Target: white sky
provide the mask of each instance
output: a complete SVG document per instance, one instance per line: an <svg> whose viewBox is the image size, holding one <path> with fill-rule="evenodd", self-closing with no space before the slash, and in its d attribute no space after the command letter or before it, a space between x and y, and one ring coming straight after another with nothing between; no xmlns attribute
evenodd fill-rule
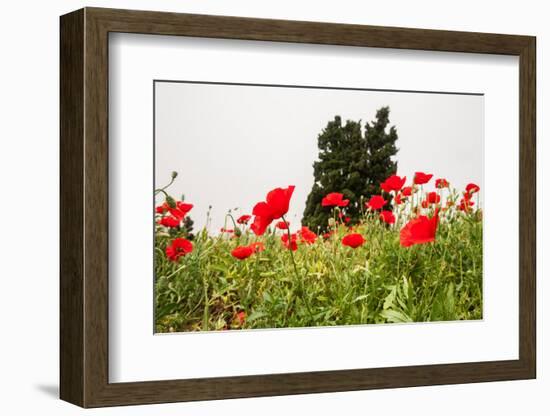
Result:
<svg viewBox="0 0 550 416"><path fill-rule="evenodd" d="M390 106L390 126L395 124L398 134L397 147L398 175L406 175L409 183L415 171L424 171L449 180L452 186L462 189L469 181L483 186L483 97L468 95L342 90L157 82L155 101L155 174L156 188L169 182L171 172L175 170L180 174L168 191L176 198L185 193L186 201L195 204L190 214L197 230L205 225L208 206L212 206L211 232L217 233L224 224L224 216L228 209L240 208L235 215L250 214L255 203L264 200L267 192L276 187L297 186L291 201L288 218L292 229L298 228L313 181L313 163L318 155L317 136L336 114L343 119L373 121L377 108Z"/></svg>

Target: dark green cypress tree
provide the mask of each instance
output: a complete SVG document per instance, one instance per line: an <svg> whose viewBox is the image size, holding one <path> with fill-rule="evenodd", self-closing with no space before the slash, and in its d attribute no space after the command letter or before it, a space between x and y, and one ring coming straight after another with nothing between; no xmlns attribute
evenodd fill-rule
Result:
<svg viewBox="0 0 550 416"><path fill-rule="evenodd" d="M349 120L343 125L340 116L336 116L333 121L330 121L318 137L318 160L313 163L315 181L307 199L302 224L307 226L316 231L324 231L327 227L331 209L321 206L321 199L330 192L340 192L354 203L366 190L366 183L361 179L365 174L367 166L367 149L365 140L362 134L361 123ZM360 211L359 204L351 203L347 208L350 217L356 217Z"/></svg>
<svg viewBox="0 0 550 416"><path fill-rule="evenodd" d="M390 111L389 107L381 107L376 114L376 120L366 124L365 129L365 135L368 152L368 174L366 178L368 181L368 195L377 194L381 194L380 184L388 177L397 172L397 162L391 159L397 152L396 142L398 138L397 132L394 125L386 132L387 127L389 123L389 115Z"/></svg>
<svg viewBox="0 0 550 416"><path fill-rule="evenodd" d="M389 107L383 107L377 112L375 121L366 124L365 135L362 134L361 121L347 120L344 126L340 116L336 116L333 121L330 121L318 137L319 160L314 162L314 183L306 202L306 206L301 224L306 225L317 232L323 232L327 229L331 208L321 206L322 198L330 192L338 192L343 193L345 198L350 200L350 204L345 208L347 216L351 218L351 224L356 223L361 213L361 200L363 204L371 195L379 191L379 183L396 171L397 164L391 160L391 156L395 155L397 151L395 144L397 133L393 126L387 134L386 129L389 122Z"/></svg>

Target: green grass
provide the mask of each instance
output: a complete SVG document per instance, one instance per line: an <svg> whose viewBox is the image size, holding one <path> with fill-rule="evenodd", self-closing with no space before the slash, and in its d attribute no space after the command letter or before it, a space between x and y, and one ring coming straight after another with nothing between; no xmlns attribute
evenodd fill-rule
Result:
<svg viewBox="0 0 550 416"><path fill-rule="evenodd" d="M387 226L374 218L367 218L354 231L362 234L367 240L364 245L354 249L341 245L341 239L349 230L342 224L328 240L319 237L313 245L300 244L293 254L297 271L293 266L291 252L282 245L280 238L282 230L270 230L258 238L244 227L239 238L230 238L226 235L209 236L204 229L195 236L193 252L173 262L166 258L165 249L173 238L158 230L156 240L155 266L156 332L170 332L241 329L301 327L482 319L482 222L479 213L455 213L441 214L435 242L405 247L399 245L399 226ZM263 241L266 249L242 261L232 257L231 252L237 245L248 244L254 241ZM236 316L240 311L246 314L244 322Z"/></svg>

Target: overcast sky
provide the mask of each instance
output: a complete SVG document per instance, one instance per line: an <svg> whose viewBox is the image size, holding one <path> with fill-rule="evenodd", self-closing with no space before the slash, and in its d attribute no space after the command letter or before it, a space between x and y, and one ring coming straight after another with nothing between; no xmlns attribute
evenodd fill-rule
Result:
<svg viewBox="0 0 550 416"><path fill-rule="evenodd" d="M474 182L482 186L483 165L483 97L470 95L342 90L157 82L155 86L155 172L156 188L169 182L172 170L180 174L168 191L176 198L185 193L186 201L195 204L190 214L197 230L205 225L208 206L212 206L211 232L217 233L224 224L224 216L228 209L238 208L237 215L250 213L255 203L264 199L267 192L276 187L296 186L291 202L288 218L294 230L298 227L313 180L313 163L317 157L317 136L336 114L344 119L370 121L374 119L376 110L383 106L390 106L390 125L395 125L398 133L397 148L398 174L410 180L416 170L447 178L455 187L463 189L467 183Z"/></svg>

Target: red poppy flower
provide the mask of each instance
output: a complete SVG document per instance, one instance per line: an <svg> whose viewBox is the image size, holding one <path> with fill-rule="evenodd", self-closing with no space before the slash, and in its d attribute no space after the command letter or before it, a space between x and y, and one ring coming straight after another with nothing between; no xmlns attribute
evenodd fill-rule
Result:
<svg viewBox="0 0 550 416"><path fill-rule="evenodd" d="M466 212L469 212L474 204L474 202L467 196L465 196L469 194L465 194L465 195L460 201L459 206L458 204L459 210Z"/></svg>
<svg viewBox="0 0 550 416"><path fill-rule="evenodd" d="M346 217L345 216L344 221L346 224L350 222L351 220L351 218L350 217Z"/></svg>
<svg viewBox="0 0 550 416"><path fill-rule="evenodd" d="M302 226L300 231L299 232L301 241L309 244L313 244L316 241L317 235L306 226Z"/></svg>
<svg viewBox="0 0 550 416"><path fill-rule="evenodd" d="M231 255L236 258L240 260L243 260L249 257L255 252L254 248L253 248L249 246L239 246L235 248L235 249L231 251Z"/></svg>
<svg viewBox="0 0 550 416"><path fill-rule="evenodd" d="M378 195L373 195L370 199L366 204L367 207L373 210L376 210L381 209L384 205L388 202L384 200L382 196Z"/></svg>
<svg viewBox="0 0 550 416"><path fill-rule="evenodd" d="M227 229L222 227L220 230L220 232L225 233L234 233L234 230L232 229Z"/></svg>
<svg viewBox="0 0 550 416"><path fill-rule="evenodd" d="M189 204L181 201L177 201L176 204L176 208L174 209L170 209L170 211L174 216L178 216L182 218L193 208L193 204Z"/></svg>
<svg viewBox="0 0 550 416"><path fill-rule="evenodd" d="M406 181L406 177L400 178L402 177L395 175L391 175L393 176L388 177L380 186L384 191L388 193L391 191L400 191L404 185Z"/></svg>
<svg viewBox="0 0 550 416"><path fill-rule="evenodd" d="M444 188L448 188L449 187L449 183L446 179L442 178L435 180L435 184L436 188L440 189Z"/></svg>
<svg viewBox="0 0 550 416"><path fill-rule="evenodd" d="M410 187L404 187L402 190L402 192L403 196L407 197L412 195L412 187L408 186Z"/></svg>
<svg viewBox="0 0 550 416"><path fill-rule="evenodd" d="M427 195L427 202L431 204L438 204L440 201L440 196L435 192L429 192Z"/></svg>
<svg viewBox="0 0 550 416"><path fill-rule="evenodd" d="M168 212L175 217L181 219L193 208L193 204L188 204L181 201L176 201L176 207L172 207L166 202L159 206L155 208L156 213L163 214Z"/></svg>
<svg viewBox="0 0 550 416"><path fill-rule="evenodd" d="M427 174L423 172L416 172L414 178L414 184L422 185L428 183L431 179L433 176L433 174Z"/></svg>
<svg viewBox="0 0 550 416"><path fill-rule="evenodd" d="M422 209L423 208L427 208L429 207L429 203L428 200L425 200L421 202Z"/></svg>
<svg viewBox="0 0 550 416"><path fill-rule="evenodd" d="M271 224L272 220L271 218L267 217L256 216L253 223L251 224L250 229L257 235L263 235L268 226Z"/></svg>
<svg viewBox="0 0 550 416"><path fill-rule="evenodd" d="M164 225L162 226L174 228L179 226L181 221L181 219L170 215L171 216L166 216L160 219L159 224Z"/></svg>
<svg viewBox="0 0 550 416"><path fill-rule="evenodd" d="M248 246L250 247L256 252L260 252L265 250L265 246L264 243L260 242L256 242L252 243Z"/></svg>
<svg viewBox="0 0 550 416"><path fill-rule="evenodd" d="M435 241L435 239L438 223L438 212L437 210L432 218L428 218L427 216L420 216L409 221L400 231L400 242L401 246L408 247L415 244L421 244Z"/></svg>
<svg viewBox="0 0 550 416"><path fill-rule="evenodd" d="M276 188L268 193L265 202L260 202L255 205L252 213L255 215L254 223L252 224L251 228L256 235L262 235L273 220L280 218L288 212L290 199L296 186L291 185L287 188Z"/></svg>
<svg viewBox="0 0 550 416"><path fill-rule="evenodd" d="M242 215L237 219L237 223L242 224L247 224L250 219L251 219L251 215L248 215L244 214L246 215Z"/></svg>
<svg viewBox="0 0 550 416"><path fill-rule="evenodd" d="M193 248L192 244L189 240L182 238L175 238L168 247L167 245L165 252L169 260L174 261L178 261L179 258L187 254L192 252Z"/></svg>
<svg viewBox="0 0 550 416"><path fill-rule="evenodd" d="M394 200L397 205L399 205L403 203L403 197L401 193L397 193Z"/></svg>
<svg viewBox="0 0 550 416"><path fill-rule="evenodd" d="M479 186L473 183L469 183L466 187L466 192L470 193L468 194L472 194L478 192L479 192L480 188Z"/></svg>
<svg viewBox="0 0 550 416"><path fill-rule="evenodd" d="M290 242L288 234L285 234L281 236L281 240L283 244L287 249L291 249L292 251L296 251L297 249L297 235L298 234L295 233L291 234L290 240Z"/></svg>
<svg viewBox="0 0 550 416"><path fill-rule="evenodd" d="M158 205L155 209L156 213L161 214L163 214L167 212L170 207L169 206L165 201L164 203L159 206Z"/></svg>
<svg viewBox="0 0 550 416"><path fill-rule="evenodd" d="M392 211L385 210L380 213L380 217L385 223L390 224L394 224L396 219Z"/></svg>
<svg viewBox="0 0 550 416"><path fill-rule="evenodd" d="M287 223L284 222L284 221L280 221L276 223L276 227L282 230L286 230L288 227Z"/></svg>
<svg viewBox="0 0 550 416"><path fill-rule="evenodd" d="M256 204L253 210L253 214L257 216L270 217L276 219L280 218L288 212L290 199L296 186L290 186L285 189L281 188L277 188L271 191L267 194L266 201Z"/></svg>
<svg viewBox="0 0 550 416"><path fill-rule="evenodd" d="M323 198L321 203L323 207L330 206L346 207L349 203L349 199L343 199L343 194L334 192L335 193L330 193L328 194Z"/></svg>
<svg viewBox="0 0 550 416"><path fill-rule="evenodd" d="M352 248L356 248L364 244L365 240L361 234L356 233L352 233L347 235L343 237L342 242L343 246L348 246Z"/></svg>
<svg viewBox="0 0 550 416"><path fill-rule="evenodd" d="M235 315L235 319L238 323L239 325L243 325L245 322L246 318L246 314L244 311L240 311Z"/></svg>

